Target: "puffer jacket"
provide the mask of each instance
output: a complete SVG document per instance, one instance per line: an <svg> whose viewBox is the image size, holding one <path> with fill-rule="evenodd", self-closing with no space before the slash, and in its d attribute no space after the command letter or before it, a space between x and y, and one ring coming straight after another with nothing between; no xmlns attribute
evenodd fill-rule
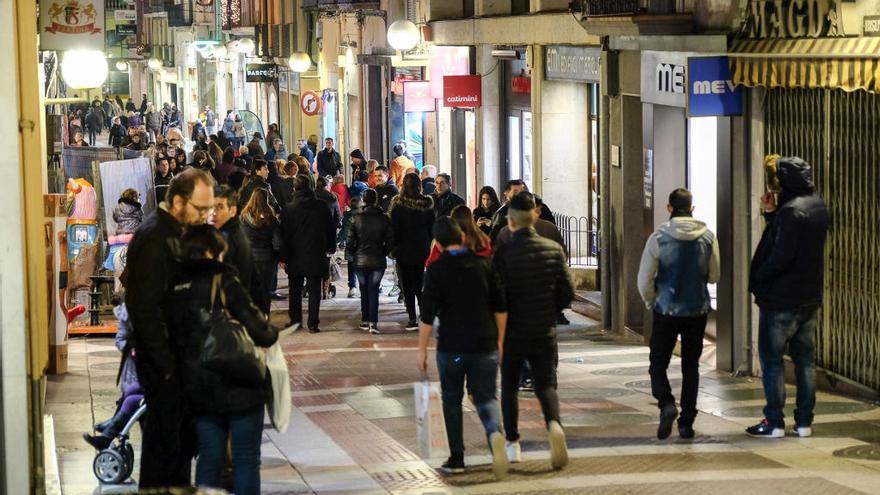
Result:
<svg viewBox="0 0 880 495"><path fill-rule="evenodd" d="M157 131L161 128L162 121L162 117L158 111L151 111L146 113L145 118L147 128Z"/></svg>
<svg viewBox="0 0 880 495"><path fill-rule="evenodd" d="M354 254L354 260L358 269L377 269L386 267L386 257L391 250L394 240L390 219L376 206L367 206L355 215L347 241L346 245Z"/></svg>
<svg viewBox="0 0 880 495"><path fill-rule="evenodd" d="M435 219L432 200L429 196L405 197L399 194L391 200L389 210L394 239L393 256L400 263L410 265L424 265L429 255L432 238L432 228Z"/></svg>
<svg viewBox="0 0 880 495"><path fill-rule="evenodd" d="M779 206L775 212L764 214L767 223L754 255L750 268L749 289L754 295L756 303L760 308L773 311L783 311L819 305L822 300L824 265L824 245L830 221L825 202L815 194L810 165L798 157L780 158L777 165L777 173L782 189L779 198Z"/></svg>
<svg viewBox="0 0 880 495"><path fill-rule="evenodd" d="M720 276L720 261L718 240L704 223L689 216L678 216L663 224L649 237L642 255L638 276L638 289L648 309L664 315L685 317L703 315L710 311L712 304L706 283L717 283Z"/></svg>
<svg viewBox="0 0 880 495"><path fill-rule="evenodd" d="M113 219L116 224L116 234L122 234L133 233L142 223L144 214L140 203L136 201L132 201L124 198L120 198L113 212Z"/></svg>
<svg viewBox="0 0 880 495"><path fill-rule="evenodd" d="M557 316L574 299L574 291L563 249L557 243L539 236L532 228L514 231L511 241L499 247L494 256L494 262L506 294L508 306L508 322L504 344L511 343L516 347L528 346L532 343L554 338Z"/></svg>
<svg viewBox="0 0 880 495"><path fill-rule="evenodd" d="M173 299L177 302L172 322L175 328L182 333L185 350L183 381L190 406L195 414L230 414L248 411L264 406L271 399L271 386L268 379L260 386L237 383L201 366L199 359L206 337L210 331L211 293L214 276L218 273L221 277L220 285L225 294L226 306L229 315L242 324L257 346L266 347L276 343L278 336L277 331L269 325L267 317L252 303L247 291L234 274L234 269L218 261L205 259L184 261L182 265L182 279L175 285ZM218 290L215 301L218 308L222 304Z"/></svg>

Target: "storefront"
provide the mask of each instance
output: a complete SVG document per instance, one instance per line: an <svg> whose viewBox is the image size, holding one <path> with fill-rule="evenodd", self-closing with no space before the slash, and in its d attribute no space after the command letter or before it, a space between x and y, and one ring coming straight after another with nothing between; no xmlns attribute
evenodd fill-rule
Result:
<svg viewBox="0 0 880 495"><path fill-rule="evenodd" d="M515 59L499 61L503 86L502 135L502 172L504 180L520 179L524 181L530 190L534 190L534 183L532 157L533 150L532 143L531 73L531 69L526 64L524 47L513 51L518 55Z"/></svg>
<svg viewBox="0 0 880 495"><path fill-rule="evenodd" d="M799 156L811 164L817 193L828 205L832 225L826 243L824 294L816 332L817 364L826 371L819 376L834 376L830 386L853 386L875 394L880 384L880 365L876 358L880 350L880 257L880 205L878 201L880 146L876 131L880 128L880 65L877 58L880 48L876 18L858 16L859 9L841 9L840 4L830 3L804 12L803 24L816 28L802 31L797 24L769 25L762 20L766 12L750 11L751 38L732 43L730 64L733 83L748 87L747 117L755 123L750 130L753 197L762 194L769 187L761 167L765 155ZM753 233L753 242L761 233L757 227Z"/></svg>

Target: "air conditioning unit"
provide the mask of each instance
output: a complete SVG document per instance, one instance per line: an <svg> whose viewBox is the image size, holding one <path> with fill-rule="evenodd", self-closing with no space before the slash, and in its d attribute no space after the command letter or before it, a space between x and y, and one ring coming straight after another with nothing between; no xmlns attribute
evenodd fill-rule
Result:
<svg viewBox="0 0 880 495"><path fill-rule="evenodd" d="M496 59L507 60L513 60L520 59L522 54L519 51L510 49L493 49L491 52L491 56Z"/></svg>

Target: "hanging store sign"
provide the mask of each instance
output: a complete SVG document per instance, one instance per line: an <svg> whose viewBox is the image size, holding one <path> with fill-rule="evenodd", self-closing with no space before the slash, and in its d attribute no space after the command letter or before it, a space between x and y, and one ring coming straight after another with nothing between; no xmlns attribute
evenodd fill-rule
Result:
<svg viewBox="0 0 880 495"><path fill-rule="evenodd" d="M557 46L546 46L545 51L545 80L572 81L596 83L600 81L600 69L601 49L597 47Z"/></svg>
<svg viewBox="0 0 880 495"><path fill-rule="evenodd" d="M689 77L688 88L688 115L692 117L709 116L737 116L742 115L743 103L742 94L743 90L732 82L730 72L728 57L724 56L715 56L711 57L688 57L687 73Z"/></svg>
<svg viewBox="0 0 880 495"><path fill-rule="evenodd" d="M682 52L643 51L641 57L641 100L646 103L651 103L683 108L687 107L687 57L694 54Z"/></svg>
<svg viewBox="0 0 880 495"><path fill-rule="evenodd" d="M511 78L511 91L514 93L531 93L531 81L529 77L521 76L515 76Z"/></svg>
<svg viewBox="0 0 880 495"><path fill-rule="evenodd" d="M137 14L136 10L114 10L114 17L116 21L120 22L137 21Z"/></svg>
<svg viewBox="0 0 880 495"><path fill-rule="evenodd" d="M277 68L275 64L246 64L246 82L275 82L277 79Z"/></svg>
<svg viewBox="0 0 880 495"><path fill-rule="evenodd" d="M433 94L432 85L432 81L408 81L403 84L404 108L404 113L423 112L435 112L436 104Z"/></svg>
<svg viewBox="0 0 880 495"><path fill-rule="evenodd" d="M481 76L477 75L464 75L460 76L444 76L443 81L443 107L454 107L475 108L481 106Z"/></svg>
<svg viewBox="0 0 880 495"><path fill-rule="evenodd" d="M117 35L124 36L129 35L133 35L137 34L137 25L133 24L117 24L116 31Z"/></svg>
<svg viewBox="0 0 880 495"><path fill-rule="evenodd" d="M103 51L105 47L104 14L104 0L40 0L40 49L65 51L74 49L93 50Z"/></svg>
<svg viewBox="0 0 880 495"><path fill-rule="evenodd" d="M466 75L470 74L469 51L469 47L455 46L436 46L432 49L430 62L428 69L429 73L427 78L431 81L432 93L435 98L440 98L443 93L443 76Z"/></svg>
<svg viewBox="0 0 880 495"><path fill-rule="evenodd" d="M761 0L748 2L745 31L749 38L812 38L844 36L840 7L841 0Z"/></svg>
<svg viewBox="0 0 880 495"><path fill-rule="evenodd" d="M300 100L301 111L308 116L313 116L318 114L321 109L321 97L316 92L309 90L302 92Z"/></svg>

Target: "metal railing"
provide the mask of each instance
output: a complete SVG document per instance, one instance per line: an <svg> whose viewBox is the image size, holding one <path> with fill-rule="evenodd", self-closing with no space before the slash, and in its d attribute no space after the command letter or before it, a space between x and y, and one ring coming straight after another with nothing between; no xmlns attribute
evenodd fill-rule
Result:
<svg viewBox="0 0 880 495"><path fill-rule="evenodd" d="M571 216L558 213L553 213L554 220L563 238L566 248L569 266L578 267L598 267L598 260L600 240L600 233L598 221L595 217Z"/></svg>
<svg viewBox="0 0 880 495"><path fill-rule="evenodd" d="M585 15L590 16L632 15L641 13L662 14L670 14L675 12L681 10L682 6L680 0L583 0L575 3Z"/></svg>

